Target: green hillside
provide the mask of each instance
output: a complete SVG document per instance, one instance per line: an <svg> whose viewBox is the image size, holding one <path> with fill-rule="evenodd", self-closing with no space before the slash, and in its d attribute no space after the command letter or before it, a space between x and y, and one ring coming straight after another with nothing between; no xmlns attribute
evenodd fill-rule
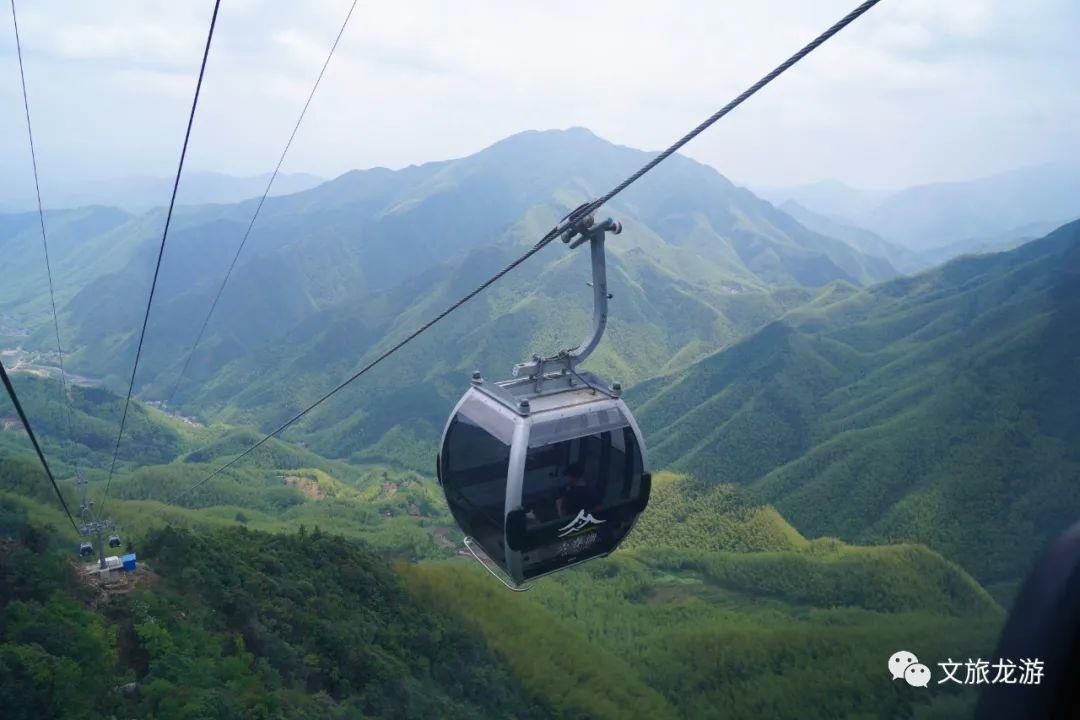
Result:
<svg viewBox="0 0 1080 720"><path fill-rule="evenodd" d="M961 259L927 272L860 291L843 291L791 312L748 339L681 372L641 384L629 394L659 466L685 471L704 481L737 484L759 502L770 502L805 535L832 535L859 542L920 542L959 562L983 582L1004 587L1024 573L1036 549L1073 520L1080 501L1080 411L1072 400L1080 393L1080 223L1074 223L1012 252Z"/></svg>
<svg viewBox="0 0 1080 720"><path fill-rule="evenodd" d="M989 657L1016 585L1045 541L1075 519L1080 490L1080 220L1010 252L971 257L898 280L895 266L912 258L880 237L805 215L805 224L700 164L676 155L607 209L626 229L607 243L612 314L606 337L587 367L620 382L645 434L654 478L651 501L622 548L611 556L540 580L527 593L509 593L461 551L461 538L431 472L438 435L472 368L496 378L530 355L575 345L591 321L587 258L557 242L282 434L204 484L210 473L518 256L564 214L652 157L579 130L518 134L468 158L392 170L355 171L300 193L270 198L175 401L167 404L184 356L253 209L253 202L179 208L176 214L115 474L109 479L115 436L163 213L88 208L48 212L72 413L60 397L53 332L32 215L0 215L0 250L17 259L0 295L0 349L69 505L76 508L75 469L143 566L120 591L88 579L71 529L6 397L0 401L0 703L26 717L276 718L280 717L675 718L955 718L972 712L970 687L912 688L888 678L886 659L900 647L914 652L934 670L945 657Z"/></svg>
<svg viewBox="0 0 1080 720"><path fill-rule="evenodd" d="M843 241L866 254L883 258L904 274L908 274L945 261L962 254L961 250L942 256L935 263L928 260L929 251L917 252L902 245L890 241L873 232L847 222L841 218L814 212L793 199L789 199L777 205L779 209L795 218L799 223L814 231Z"/></svg>
<svg viewBox="0 0 1080 720"><path fill-rule="evenodd" d="M11 694L30 677L55 679L13 705L35 716L78 717L110 712L164 718L253 716L370 717L752 718L853 717L851 707L893 718L955 717L971 710L973 695L944 689L931 695L889 682L883 661L900 646L928 659L987 655L1002 619L1001 609L963 569L921 546L857 547L832 539L807 540L771 508L754 506L733 488L660 473L653 502L624 548L611 557L541 581L525 595L509 594L470 559L450 559L460 540L430 479L391 468L351 466L281 442L174 505L160 502L241 447L249 432L182 426L177 458L116 477L109 508L148 573L131 592L100 602L69 565L75 541L20 433L4 433L9 453L22 442L22 454L0 461L0 536L19 539L0 546L0 567L14 594L4 600L5 626L0 633L0 693ZM102 667L101 684L89 686L78 672L85 666ZM145 415L150 424L183 424L152 409ZM138 689L128 694L107 691L133 681ZM91 467L92 491L101 491L100 471ZM47 440L51 454L62 457L66 448ZM49 638L61 627L65 642Z"/></svg>
<svg viewBox="0 0 1080 720"><path fill-rule="evenodd" d="M583 129L518 134L470 157L395 170L353 171L311 190L268 200L175 402L180 409L205 420L268 426L310 400L521 252L575 205L647 161L650 154L605 142ZM623 220L627 230L610 244L615 309L610 335L596 366L631 382L682 367L753 332L836 279L863 285L897 275L887 262L812 231L704 165L677 156L656 171L648 186L630 188L608 211ZM409 436L432 437L428 423L440 414L463 373L478 365L489 374L505 374L514 361L576 342L588 322L587 259L558 246L468 306L399 361L395 378L374 379L371 395L352 396L353 408L329 410L298 435L327 454L353 454ZM83 259L77 269L68 243L56 243L62 328L72 370L121 391L126 384L162 217L159 210L127 219L100 238L87 231L78 249L111 248ZM253 202L180 208L173 222L136 389L144 400L171 396L182 362L254 207ZM30 332L21 344L48 350L52 331L40 309L45 280L35 269L0 308L6 322ZM421 412L402 413L418 421L373 422L385 394L428 399ZM32 235L24 227L16 237L30 256ZM339 425L338 434L318 432L318 425ZM339 427L347 417L357 425L345 431ZM46 218L60 226L58 212Z"/></svg>
<svg viewBox="0 0 1080 720"><path fill-rule="evenodd" d="M52 450L60 469L70 468L74 462L107 470L115 444L117 429L123 407L123 398L101 388L71 385L68 392L71 411L69 428L67 406L60 403L59 377L43 378L24 373L13 373L12 377L23 406L32 417L35 431ZM124 438L119 450L119 467L124 470L148 463L166 462L202 438L197 430L151 407L135 403L130 407ZM17 416L6 395L0 405L0 418L5 422L4 431L0 432L0 447L27 448Z"/></svg>
<svg viewBox="0 0 1080 720"><path fill-rule="evenodd" d="M49 548L49 532L28 523L17 506L0 502L0 574L8 581L0 585L0 691L7 718L79 718L102 717L219 718L258 717L323 718L390 717L546 718L556 716L528 693L478 635L433 607L413 601L386 562L358 543L318 532L271 535L236 529L200 534L168 528L150 534L139 550L143 568L124 592L104 591L80 576L61 552ZM113 689L134 682L131 693Z"/></svg>
<svg viewBox="0 0 1080 720"><path fill-rule="evenodd" d="M87 207L79 209L47 212L45 218L56 285L58 303L65 304L86 284L99 276L121 270L130 259L130 244L122 241L124 234L115 232L123 226L128 233L135 219L123 211L105 207ZM0 289L0 314L19 309L26 317L25 327L52 322L39 219L36 211L12 214L0 214L0 249L5 259L5 281Z"/></svg>
<svg viewBox="0 0 1080 720"><path fill-rule="evenodd" d="M648 512L639 518L632 533L625 542L625 548L665 547L703 551L732 552L761 552L794 550L806 547L807 541L771 507L750 504L744 500L735 487L727 485L714 485L666 472L654 473Z"/></svg>
<svg viewBox="0 0 1080 720"><path fill-rule="evenodd" d="M927 660L959 652L976 656L989 652L1002 618L1001 610L969 576L928 550L913 547L851 548L836 542L814 543L799 551L720 553L659 548L620 552L615 556L537 583L528 594L509 594L466 560L404 567L407 586L421 602L445 609L470 627L476 627L532 693L582 716L593 718L649 718L962 717L971 713L972 693L917 694L882 679L886 659L898 646L910 647Z"/></svg>
<svg viewBox="0 0 1080 720"><path fill-rule="evenodd" d="M242 463L205 483L201 482L217 467L259 438L252 429L194 425L140 403L132 403L115 475L109 487L108 512L127 533L139 535L167 523L205 530L238 523L268 531L282 531L305 524L352 537L363 537L382 551L405 558L445 557L448 547L461 539L432 480L415 472L376 463L350 464L325 458L299 446L272 440ZM65 409L60 403L56 381L19 373L12 377L70 507L78 507L74 473L77 466L88 480L88 497L101 504L110 466L122 399L102 389L71 387L74 443L68 433ZM0 405L0 489L52 506L57 502L41 471L6 395ZM67 522L60 517L47 519L61 529Z"/></svg>

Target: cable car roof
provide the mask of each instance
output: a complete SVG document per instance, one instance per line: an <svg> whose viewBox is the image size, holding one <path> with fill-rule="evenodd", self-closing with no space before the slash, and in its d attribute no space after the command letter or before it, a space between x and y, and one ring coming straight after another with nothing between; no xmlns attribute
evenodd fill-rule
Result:
<svg viewBox="0 0 1080 720"><path fill-rule="evenodd" d="M612 389L602 378L587 371L575 371L571 374L562 371L544 374L540 377L526 377L491 383L486 382L475 372L471 386L518 415L524 416L615 399L621 395L621 388L617 383Z"/></svg>

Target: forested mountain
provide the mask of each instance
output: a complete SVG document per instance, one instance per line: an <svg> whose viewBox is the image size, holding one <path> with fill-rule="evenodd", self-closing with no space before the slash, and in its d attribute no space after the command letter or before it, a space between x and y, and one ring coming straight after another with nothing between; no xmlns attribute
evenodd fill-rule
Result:
<svg viewBox="0 0 1080 720"><path fill-rule="evenodd" d="M29 523L23 506L0 498L0 649L0 695L7 719L103 717L218 718L255 717L323 718L394 717L550 718L558 716L528 691L474 629L425 602L414 600L384 560L363 545L316 531L271 536L238 528L201 535L171 527L148 534L139 553L150 566L130 593L106 592L82 575L54 547L50 531Z"/></svg>
<svg viewBox="0 0 1080 720"><path fill-rule="evenodd" d="M972 690L955 686L933 694L906 692L889 683L882 660L902 643L928 660L952 653L985 654L1001 621L1001 609L967 574L931 551L915 546L856 548L831 539L807 541L771 509L749 506L730 489L689 486L677 476L660 476L651 523L635 531L636 544L615 556L543 581L525 595L508 594L469 559L388 565L362 541L302 525L274 535L247 529L248 519L226 519L209 509L126 533L136 544L141 568L123 591L100 587L63 558L73 540L38 523L62 519L55 507L26 499L22 493L43 478L30 461L21 466L0 465L0 575L10 580L0 587L0 693L12 718L130 716L229 718L247 715L302 717L733 718L831 716L861 702L886 710L890 717L932 718L971 711ZM674 513L708 522L708 546L685 550L688 537L668 522ZM148 516L146 503L116 499L115 510ZM325 507L341 500L310 496L302 504ZM351 497L352 512L364 512L368 501Z"/></svg>
<svg viewBox="0 0 1080 720"><path fill-rule="evenodd" d="M132 243L130 238L133 216L123 211L106 207L87 207L74 210L51 212L47 215L52 265L59 303L67 302L84 286L103 274L119 271L128 262ZM16 326L26 330L37 330L52 319L41 239L39 217L35 211L15 214L0 214L0 249L4 258L4 281L0 286L0 317L7 316L7 322L0 330L5 337Z"/></svg>
<svg viewBox="0 0 1080 720"><path fill-rule="evenodd" d="M659 168L653 186L632 187L613 209L627 229L609 242L613 313L609 334L591 365L611 378L641 385L628 396L639 409L659 465L747 488L812 535L927 542L992 584L1015 581L1036 546L1065 519L1052 517L1053 473L1019 486L1014 480L1051 454L1071 473L1069 412L1052 403L1071 382L1068 277L1071 226L1009 254L966 259L916 276L861 289L858 283L895 274L872 250L903 257L881 237L846 238L866 252L814 232L706 167L679 157ZM606 143L584 130L519 134L463 160L350 173L309 191L270 200L174 406L205 420L266 428L277 424L508 262L574 205L646 160L648 154ZM516 360L575 343L588 324L587 263L558 244L444 322L367 378L303 420L288 434L324 456L429 471L434 439L469 369L502 376ZM107 208L50 213L63 335L69 338L69 368L123 386L159 214L134 217ZM247 203L181 209L174 226L137 388L142 399L168 398L195 328L253 208ZM48 348L51 335L41 294L30 294L35 231L31 216L7 216L2 240L27 266L4 302L5 317L35 321L28 335L5 341ZM120 461L168 463L182 444L167 434L140 436L138 423ZM985 522L945 534L940 519L972 507L979 492L1007 498ZM81 415L76 388L76 421L86 431L70 451L88 457L106 447L108 431L91 410ZM986 472L968 456L1014 446L1021 448ZM1035 428L1019 422L1041 392L1050 399ZM869 466L895 456L874 482L863 481ZM957 466L972 462L980 482L961 481ZM993 551L980 548L988 523L1007 529L988 541ZM1055 358L1054 375L1043 377L1032 369ZM972 419L991 410L999 424ZM224 439L203 460L227 452ZM98 397L116 414L118 398ZM148 440L159 455L139 455Z"/></svg>
<svg viewBox="0 0 1080 720"><path fill-rule="evenodd" d="M398 318L436 300L429 296L457 274L472 277L474 265L498 260L532 242L564 212L646 161L649 154L611 145L582 130L518 135L463 160L428 164L399 171L375 170L349 173L316 189L267 202L197 359L194 386L236 359L238 373L269 355L286 354L315 327L333 326L335 317L352 319L361 309L382 336ZM699 323L694 343L711 350L757 326L760 317L772 317L790 302L772 300L776 287L817 287L837 278L864 283L896 275L887 262L862 255L841 242L817 235L701 164L677 157L649 188L633 188L611 209L629 229L611 248L616 257L625 256L629 279L665 295L703 295L693 301L715 320ZM177 215L158 291L143 383L160 382L159 393L171 388L185 348L189 345L255 206L251 203L184 210ZM124 231L137 235L123 269L104 268L62 307L75 352L71 363L86 374L119 383L133 339L134 311L145 296L147 269L152 265L160 219L154 214L135 219ZM546 293L534 270L510 279L518 291ZM695 349L673 337L661 346L668 357ZM491 319L491 313L468 309L470 327ZM658 302L660 321L678 320ZM553 247L539 262L562 260ZM396 302L375 306L390 290Z"/></svg>
<svg viewBox="0 0 1080 720"><path fill-rule="evenodd" d="M348 173L317 188L268 201L174 404L191 415L265 427L301 406L522 251L568 211L646 162L650 154L610 144L582 129L516 135L471 157L392 171L381 169ZM629 382L683 366L754 331L836 279L859 284L896 276L889 262L812 231L704 165L676 156L643 185L631 187L610 210L627 228L609 244L615 309L611 331L597 366ZM380 452L375 445L399 424L414 424L405 434L428 433L422 423L437 422L463 374L474 367L501 376L517 360L575 343L588 322L587 259L555 245L430 334L362 394L311 419L312 428L336 426L334 434L311 437L325 453ZM107 242L111 252L94 253L74 269L63 247L57 248L58 299L71 370L125 388L161 219L157 212L129 219L106 239L85 236L88 247ZM172 227L137 386L142 399L169 398L185 356L255 206L251 203L179 209ZM2 309L9 325L21 318L31 335L19 342L47 349L53 341L47 317L25 299L40 298L44 279L37 273L38 293L28 292L35 276L29 271ZM29 263L34 257L33 227L18 227L1 242L21 248Z"/></svg>
<svg viewBox="0 0 1080 720"><path fill-rule="evenodd" d="M608 240L612 316L605 340L587 366L629 386L627 398L645 432L655 477L651 505L617 554L539 581L530 594L509 594L470 559L456 557L462 538L430 473L439 430L470 369L503 377L515 361L575 344L590 322L587 257L556 243L285 433L204 484L210 472L519 255L566 212L646 162L650 154L612 145L581 129L517 135L461 160L353 172L309 190L268 200L189 374L168 408L150 402L169 398L185 353L254 210L253 202L180 207L174 221L107 510L143 563L129 590L112 594L86 578L71 552L77 543L5 397L0 403L0 701L28 716L646 718L961 717L972 710L972 688L944 687L927 694L889 681L883 660L901 646L929 661L988 655L1017 581L1042 543L1075 517L1080 489L1080 220L1008 252L964 258L906 278L896 273L928 261L876 234L791 204L779 210L706 166L675 156L610 207L626 229ZM0 250L13 260L0 291L0 348L70 506L76 464L101 502L163 215L93 207L45 214L69 370L70 422L60 398L37 218L29 214L0 216ZM97 685L84 680L86 667L101 668Z"/></svg>
<svg viewBox="0 0 1080 720"><path fill-rule="evenodd" d="M1022 575L1037 547L1074 520L1080 501L1080 412L1074 400L1080 395L1080 221L1011 252L959 259L934 270L862 290L846 286L790 313L749 338L678 373L641 384L629 396L652 444L653 459L661 466L683 470L708 481L734 483L775 506L802 532L865 541L920 541L958 561L985 583L1006 583Z"/></svg>

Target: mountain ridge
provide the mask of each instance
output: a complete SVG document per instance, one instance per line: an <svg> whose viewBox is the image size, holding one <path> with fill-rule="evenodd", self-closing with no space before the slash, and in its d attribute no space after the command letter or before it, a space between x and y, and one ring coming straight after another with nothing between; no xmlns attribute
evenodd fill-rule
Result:
<svg viewBox="0 0 1080 720"><path fill-rule="evenodd" d="M973 179L919 184L893 191L869 191L852 188L836 181L827 181L789 188L761 188L763 196L779 204L794 201L811 211L836 221L866 229L918 253L927 254L924 266L941 262L964 252L978 251L979 238L994 238L1035 223L1057 226L1080 217L1080 165L1073 161L1028 166ZM950 252L947 246L958 246Z"/></svg>
<svg viewBox="0 0 1080 720"><path fill-rule="evenodd" d="M608 143L584 129L522 133L465 158L391 170L352 171L310 190L268 199L192 365L193 376L176 398L190 412L211 413L233 403L255 402L229 419L264 422L274 412L258 387L241 392L237 380L275 373L273 360L300 375L278 381L313 390L333 378L312 367L350 369L389 334L404 332L403 319L424 320L422 312L453 301L445 278L483 278L466 265L494 267L491 257L506 261L554 224L565 211L640 167L653 155ZM861 284L897 274L889 264L808 229L706 166L677 155L619 198L611 209L628 229L611 245L613 274L637 312L632 328L616 313L612 328L615 350L605 349L607 366L629 380L664 368L669 356L685 363L744 334L836 279ZM238 204L180 208L176 215L157 290L137 391L150 400L169 396L189 344L255 205L253 200ZM154 211L128 220L107 240L125 249L80 268L81 289L61 304L61 327L73 370L121 389L126 376L161 215ZM519 335L518 349L462 352L471 363L507 365L545 346L588 320L582 307L561 302L554 292L569 293L573 287L554 270L570 268L581 278L581 261L548 260L537 275L507 279L516 285L480 301L488 308L479 315L463 308L467 322L457 328L508 326L502 311L524 312L534 319L532 338ZM230 378L232 397L213 397L227 387L195 397L199 383L217 375ZM41 346L49 342L48 326L38 314L30 339ZM314 360L297 356L305 342L333 351ZM35 239L28 230L0 242L30 248ZM692 329L675 303L691 303L699 322ZM13 302L5 310L25 317L28 307ZM473 289L464 282L452 282L455 294ZM510 300L523 291L530 301Z"/></svg>
<svg viewBox="0 0 1080 720"><path fill-rule="evenodd" d="M651 439L651 452L661 466L740 485L761 501L772 503L804 533L832 535L859 541L918 540L956 559L982 580L994 583L1016 578L1040 544L1070 521L1063 509L1080 503L1065 479L1080 472L1080 457L1068 446L1080 447L1080 418L1063 398L1080 389L1080 338L1074 326L1080 317L1080 220L1011 252L958 259L931 271L845 294L823 305L798 307L748 338L673 375L648 381L630 390L627 397ZM946 518L974 514L979 515L957 528Z"/></svg>

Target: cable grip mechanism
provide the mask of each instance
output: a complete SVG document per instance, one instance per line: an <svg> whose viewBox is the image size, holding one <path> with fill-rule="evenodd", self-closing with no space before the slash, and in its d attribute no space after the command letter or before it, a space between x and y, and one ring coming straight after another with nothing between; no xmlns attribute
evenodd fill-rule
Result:
<svg viewBox="0 0 1080 720"><path fill-rule="evenodd" d="M593 323L589 334L576 348L561 351L548 357L535 357L529 362L515 364L513 371L513 377L535 376L547 367L561 366L566 372L571 372L593 352L599 343L606 328L608 314L607 303L612 297L607 288L604 241L607 233L620 234L623 225L609 217L597 225L589 212L570 224L561 234L561 240L573 250L589 241L592 270L593 308Z"/></svg>

